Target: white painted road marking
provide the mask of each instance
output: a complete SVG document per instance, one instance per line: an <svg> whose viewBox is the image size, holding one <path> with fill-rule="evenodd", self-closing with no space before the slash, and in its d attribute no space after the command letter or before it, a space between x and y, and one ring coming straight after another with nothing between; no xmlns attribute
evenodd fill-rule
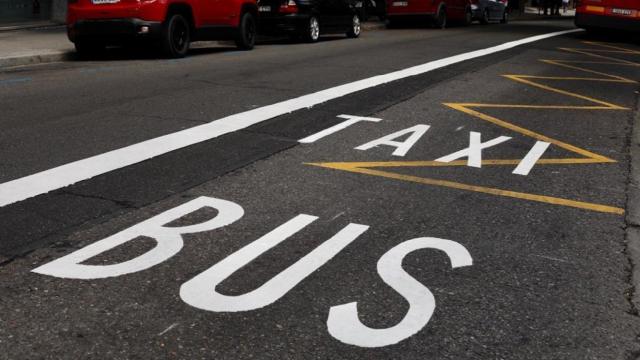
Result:
<svg viewBox="0 0 640 360"><path fill-rule="evenodd" d="M482 163L482 150L502 143L511 139L511 137L503 136L498 137L483 143L481 140L481 134L478 132L470 132L469 147L437 159L435 161L447 163L467 156L467 166L480 168Z"/></svg>
<svg viewBox="0 0 640 360"><path fill-rule="evenodd" d="M182 234L196 233L206 231L211 231L233 223L243 217L244 211L242 207L230 201L203 196L171 209L104 239L91 244L65 256L38 267L32 271L40 274L63 278L82 279L96 279L120 276L148 269L165 261L179 252L183 246ZM120 263L107 265L85 265L81 263L96 256L130 241L143 236L155 239L157 245L147 252L132 259ZM206 207L213 208L219 212L215 217L201 223L179 227L168 227L167 224L186 215Z"/></svg>
<svg viewBox="0 0 640 360"><path fill-rule="evenodd" d="M292 236L318 218L314 216L301 214L227 257L182 285L180 289L180 296L184 302L194 307L208 311L225 312L233 312L254 310L270 305L285 295L299 283L326 263L367 230L369 226L350 223L336 234L303 257L256 289L241 295L231 296L219 293L216 288L220 283L237 271L270 249Z"/></svg>
<svg viewBox="0 0 640 360"><path fill-rule="evenodd" d="M342 118L347 120L312 135L299 140L300 143L312 143L316 141L348 127L362 121L374 122L378 122L383 119L375 118L358 116L348 115L339 115L336 117Z"/></svg>
<svg viewBox="0 0 640 360"><path fill-rule="evenodd" d="M355 148L357 150L367 150L382 145L394 147L396 148L392 154L395 156L405 156L406 154L421 137L429 130L430 126L423 124L419 124L412 127L398 131L367 143L366 143ZM397 141L394 139L405 137L410 134L404 141Z"/></svg>
<svg viewBox="0 0 640 360"><path fill-rule="evenodd" d="M536 163L544 153L548 147L549 147L550 143L541 141L537 141L535 144L514 170L512 173L525 176L529 174L529 173Z"/></svg>
<svg viewBox="0 0 640 360"><path fill-rule="evenodd" d="M121 276L148 269L167 260L179 252L183 246L182 234L211 231L233 223L243 217L244 211L240 205L230 201L203 196L168 210L105 239L98 241L32 270L36 273L57 277L79 279L97 279ZM184 302L199 309L218 312L234 312L255 310L269 305L281 298L302 281L321 267L368 230L369 226L351 223L303 257L256 289L242 295L232 296L223 295L216 290L217 285L267 251L281 243L318 219L315 215L300 214L258 239L243 247L185 283L180 287L180 296ZM363 347L381 347L397 343L419 332L429 321L436 307L435 298L429 289L402 269L403 258L414 251L422 249L437 249L446 253L450 260L452 268L473 265L472 257L463 245L450 240L428 237L422 237L406 241L394 247L383 255L377 263L377 271L382 280L402 296L409 304L409 308L403 319L396 325L383 329L370 328L360 322L356 302L348 303L331 307L327 321L328 332L342 342ZM152 237L158 245L144 254L118 264L102 265L85 265L81 263L140 236ZM196 224L169 228L168 223L208 206L219 211L215 217ZM175 327L175 323L157 335L162 336Z"/></svg>
<svg viewBox="0 0 640 360"><path fill-rule="evenodd" d="M363 90L394 81L418 75L468 60L507 50L522 45L561 35L582 31L581 29L573 29L534 36L429 62L401 70L360 80L255 109L232 115L201 125L169 134L60 166L34 174L0 184L0 207L4 206L71 185L77 182L85 180L189 146L240 130L273 118L298 110L307 108Z"/></svg>
<svg viewBox="0 0 640 360"><path fill-rule="evenodd" d="M377 272L384 282L404 297L409 304L409 309L402 320L394 326L387 328L371 328L363 324L358 316L357 303L353 302L331 307L327 322L328 331L335 338L345 343L363 347L382 347L397 343L413 335L422 329L429 321L436 307L435 299L430 290L409 274L402 267L402 263L405 257L414 251L422 249L437 249L446 253L450 260L452 268L471 266L473 261L471 256L465 247L454 241L439 238L425 237L406 241L396 246L384 254L377 263Z"/></svg>

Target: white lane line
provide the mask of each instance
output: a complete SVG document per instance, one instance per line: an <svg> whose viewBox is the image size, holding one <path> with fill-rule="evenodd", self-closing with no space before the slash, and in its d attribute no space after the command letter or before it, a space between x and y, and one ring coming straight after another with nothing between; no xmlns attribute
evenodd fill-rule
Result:
<svg viewBox="0 0 640 360"><path fill-rule="evenodd" d="M401 70L352 82L270 105L235 114L201 125L162 136L67 164L0 184L0 207L4 206L71 185L75 183L162 155L172 151L221 136L294 111L314 106L353 93L397 80L422 74L454 64L506 50L522 45L553 37L580 31L582 29L573 29L534 36L429 62Z"/></svg>
<svg viewBox="0 0 640 360"><path fill-rule="evenodd" d="M550 145L550 143L541 141L537 141L533 147L521 161L512 173L527 176L537 162L547 149Z"/></svg>

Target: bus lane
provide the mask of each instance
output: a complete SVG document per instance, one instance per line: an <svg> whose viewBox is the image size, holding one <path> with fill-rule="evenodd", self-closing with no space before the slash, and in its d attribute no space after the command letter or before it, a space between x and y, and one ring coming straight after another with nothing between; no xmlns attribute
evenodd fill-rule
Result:
<svg viewBox="0 0 640 360"><path fill-rule="evenodd" d="M428 88L419 95L375 113L330 113L331 103L324 105L328 116L340 118L337 125L300 139L302 144L124 217L75 231L65 242L12 262L3 269L7 293L4 329L32 352L39 346L51 346L51 355L72 349L81 357L109 353L126 357L151 355L181 358L511 358L620 358L638 349L635 337L640 327L627 298L629 261L624 252L624 215L628 162L625 152L636 105L639 56L635 47L564 39L553 40L475 72L468 72ZM128 344L117 349L108 344L115 342Z"/></svg>

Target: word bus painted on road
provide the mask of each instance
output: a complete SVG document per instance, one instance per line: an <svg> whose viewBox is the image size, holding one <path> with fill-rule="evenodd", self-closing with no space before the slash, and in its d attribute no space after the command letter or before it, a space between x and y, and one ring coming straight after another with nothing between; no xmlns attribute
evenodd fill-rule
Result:
<svg viewBox="0 0 640 360"><path fill-rule="evenodd" d="M243 217L244 211L241 206L233 202L211 197L199 197L62 257L36 268L32 272L61 278L80 279L98 279L121 276L148 269L165 261L178 253L183 247L183 235L215 230L234 223ZM196 308L216 312L235 312L259 309L277 301L308 276L330 260L369 228L365 225L351 223L309 253L253 291L238 296L230 296L219 293L216 288L221 282L268 250L276 246L319 218L310 215L300 214L232 254L185 283L180 287L180 296L184 302ZM408 254L421 249L435 249L443 251L450 259L452 268L472 265L472 259L466 248L454 241L429 237L422 237L406 241L394 247L381 256L377 264L377 272L384 282L406 299L409 304L409 308L403 319L392 327L381 329L370 328L360 322L356 302L330 307L327 323L328 332L335 338L345 343L363 347L381 347L397 343L417 333L429 322L435 308L435 300L431 291L403 270L402 261ZM106 265L85 265L80 263L142 236L154 239L157 245L145 253L127 261ZM204 208L211 208L217 210L216 216L201 223L178 227L167 227L169 223Z"/></svg>

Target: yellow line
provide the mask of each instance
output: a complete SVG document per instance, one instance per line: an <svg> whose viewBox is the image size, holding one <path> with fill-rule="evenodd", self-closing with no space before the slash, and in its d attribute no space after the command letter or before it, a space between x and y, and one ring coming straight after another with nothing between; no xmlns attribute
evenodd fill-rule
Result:
<svg viewBox="0 0 640 360"><path fill-rule="evenodd" d="M632 63L633 64L622 63L615 61L596 61L576 60L562 60L562 63L571 63L592 64L612 65L633 66L640 66L640 64Z"/></svg>
<svg viewBox="0 0 640 360"><path fill-rule="evenodd" d="M632 54L632 52L623 50L609 50L603 49L585 48L572 48L573 50L580 51L588 52L603 53L615 53L628 54Z"/></svg>
<svg viewBox="0 0 640 360"><path fill-rule="evenodd" d="M467 166L467 160L457 160L448 163L435 161L396 161L374 162L334 162L312 163L305 163L305 164L344 169L342 167L351 168L355 167L362 168L397 167L446 167ZM607 163L611 161L602 161L598 159L588 158L562 158L550 159L539 159L536 164L552 165L553 164L563 165L570 164L584 164ZM522 160L520 159L486 159L481 162L482 166L518 165Z"/></svg>
<svg viewBox="0 0 640 360"><path fill-rule="evenodd" d="M583 41L583 43L593 45L610 48L620 50L622 50L627 53L634 54L640 54L640 51L625 48L605 43L600 42L588 41Z"/></svg>
<svg viewBox="0 0 640 360"><path fill-rule="evenodd" d="M524 79L517 75L502 75L512 80L553 92L581 99L613 108L613 109L624 110L628 110L630 109L621 106L610 103L586 96L555 88Z"/></svg>
<svg viewBox="0 0 640 360"><path fill-rule="evenodd" d="M363 168L347 166L341 167L332 167L325 164L317 164L311 163L310 165L325 167L357 173L378 176L393 179L418 183L428 185L432 185L495 195L533 201L582 209L606 213L611 213L620 215L624 214L624 209L605 205L566 199L548 196L525 193L480 186L472 185L450 181L419 177Z"/></svg>
<svg viewBox="0 0 640 360"><path fill-rule="evenodd" d="M571 69L580 71L599 75L614 79L618 79L622 82L631 83L636 83L636 81L619 76L597 71L591 69L587 69L580 67L572 65L565 64L565 61L558 60L540 59L541 62L554 65ZM628 65L626 64L619 64L622 65Z"/></svg>
<svg viewBox="0 0 640 360"><path fill-rule="evenodd" d="M592 57L594 57L606 59L613 60L617 62L629 64L638 64L638 63L617 58L602 55L579 50L570 48L557 48L564 51L576 53L586 55Z"/></svg>
<svg viewBox="0 0 640 360"><path fill-rule="evenodd" d="M516 76L523 79L534 79L549 80L572 81L587 81L604 82L627 83L634 83L636 82L631 80L629 81L621 79L613 79L597 78L575 77L566 77L544 76L522 75L510 75L512 76Z"/></svg>
<svg viewBox="0 0 640 360"><path fill-rule="evenodd" d="M599 160L603 162L615 162L615 161L606 157L589 151L572 145L549 137L532 131L507 122L491 116L465 107L455 103L445 103L445 105L457 110L468 114L487 121L497 125L530 137L553 144L569 151L577 153L586 157Z"/></svg>
<svg viewBox="0 0 640 360"><path fill-rule="evenodd" d="M621 110L607 106L578 106L556 105L538 105L516 104L501 104L479 103L454 103L465 107L486 108L515 108L538 109L544 109L567 110Z"/></svg>
<svg viewBox="0 0 640 360"><path fill-rule="evenodd" d="M640 54L640 52L593 42L584 42L588 44L611 48L616 50L559 48L565 51L610 60L605 62L565 60L539 60L545 63L565 68L603 76L603 78L538 76L530 75L502 75L511 80L552 92L598 104L598 106L552 105L498 104L476 103L444 103L444 105L480 119L532 138L550 143L569 151L584 156L584 158L554 158L540 159L535 163L548 165L612 163L617 161L609 158L535 132L472 109L470 108L513 108L571 110L630 110L624 107L583 95L556 88L533 81L534 79L544 80L584 81L607 82L628 84L638 82L623 77L567 64L571 63L584 63L632 66L640 66L639 63L593 53L588 51L611 53L625 53ZM468 165L465 159L447 163L432 161L398 161L376 162L341 162L307 163L309 165L418 183L521 199L600 212L623 215L625 209L598 204L542 195L533 194L473 185L444 180L419 177L372 169L376 168L409 167L447 167ZM515 165L520 163L521 159L484 159L481 164L487 166Z"/></svg>

